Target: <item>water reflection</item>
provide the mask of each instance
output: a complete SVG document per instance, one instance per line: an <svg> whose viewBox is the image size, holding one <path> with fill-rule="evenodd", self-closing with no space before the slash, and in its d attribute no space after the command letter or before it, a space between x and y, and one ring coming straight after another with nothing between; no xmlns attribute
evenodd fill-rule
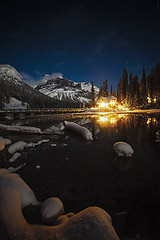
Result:
<svg viewBox="0 0 160 240"><path fill-rule="evenodd" d="M134 161L132 157L118 157L118 156L114 158L113 162L116 168L122 171L129 170L131 167L132 169L132 167L134 163Z"/></svg>
<svg viewBox="0 0 160 240"><path fill-rule="evenodd" d="M23 152L21 157L15 166L29 160L29 164L21 171L21 175L35 191L39 200L43 200L51 196L58 196L64 203L67 212L77 212L89 206L97 206L101 207L107 211L114 217L115 213L126 212L134 224L145 217L147 212L159 216L160 210L159 206L160 196L160 177L159 173L160 165L160 141L160 114L104 114L91 115L81 118L77 116L72 116L69 120L87 128L91 132L95 141L86 142L83 138L79 138L76 134L69 132L65 132L59 135L59 124L65 120L63 119L56 120L49 117L43 118L23 120L19 122L29 126L33 126L53 131L53 133L47 136L50 140L45 146L34 148L34 151ZM118 141L123 141L128 143L133 147L134 151L133 157L128 159L117 156L113 148L114 143ZM7 137L15 142L21 140L27 142L37 142L47 137L45 135L37 136L29 135L13 136L7 135ZM7 152L0 151L0 159L8 159ZM8 167L8 162L4 160L0 167ZM122 222L120 217L117 221L118 227ZM143 212L138 208L135 206L143 206ZM36 166L42 166L38 170ZM132 208L135 209L133 214ZM128 238L121 238L122 239L130 239ZM57 135L53 134L57 132Z"/></svg>
<svg viewBox="0 0 160 240"><path fill-rule="evenodd" d="M109 115L98 116L97 115L96 120L99 126L106 127L108 127L113 126L111 127L117 126L117 124L119 120L124 121L128 118L128 115L126 114L107 114Z"/></svg>
<svg viewBox="0 0 160 240"><path fill-rule="evenodd" d="M147 114L117 114L113 113L115 114L102 115L98 115L95 117L96 121L97 122L99 126L103 127L118 126L126 125L127 129L128 128L135 126L134 127L141 125L145 125L146 122L146 126L151 127L158 126L159 124L159 115L153 116L147 116Z"/></svg>

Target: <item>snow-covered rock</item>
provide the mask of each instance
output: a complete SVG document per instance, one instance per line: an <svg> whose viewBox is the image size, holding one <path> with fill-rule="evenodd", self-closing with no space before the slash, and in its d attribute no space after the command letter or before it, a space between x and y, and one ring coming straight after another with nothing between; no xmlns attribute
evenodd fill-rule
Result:
<svg viewBox="0 0 160 240"><path fill-rule="evenodd" d="M124 142L118 142L113 145L115 146L113 146L115 151L117 152L118 156L124 156L128 157L132 156L132 155L134 152L132 148L128 143Z"/></svg>
<svg viewBox="0 0 160 240"><path fill-rule="evenodd" d="M13 162L22 155L18 152L16 152L16 154L15 152L9 160L7 161L12 162Z"/></svg>
<svg viewBox="0 0 160 240"><path fill-rule="evenodd" d="M13 154L18 151L23 150L27 145L27 143L22 141L18 141L20 142L17 142L13 144L8 148L8 152L11 154Z"/></svg>
<svg viewBox="0 0 160 240"><path fill-rule="evenodd" d="M62 133L60 129L61 128L56 126L52 126L48 128L43 131L43 133L50 134L58 134L56 135L62 134Z"/></svg>
<svg viewBox="0 0 160 240"><path fill-rule="evenodd" d="M11 144L11 140L9 139L4 139L5 145L7 145Z"/></svg>
<svg viewBox="0 0 160 240"><path fill-rule="evenodd" d="M37 201L33 192L28 186L20 177L19 175L10 173L4 169L0 169L0 224L4 227L0 230L4 231L1 236L5 235L4 239L15 239L19 240L24 239L33 240L37 239L42 240L52 239L61 240L83 240L81 239L90 240L119 240L119 239L111 223L110 217L108 213L102 209L95 207L90 207L76 214L68 214L64 215L65 219L64 221L59 221L58 225L54 226L46 226L42 225L30 224L26 221L22 213L22 208L26 206L31 205L39 204ZM59 218L63 218L63 216L59 216Z"/></svg>
<svg viewBox="0 0 160 240"><path fill-rule="evenodd" d="M5 147L5 142L3 138L0 138L0 151L2 151Z"/></svg>
<svg viewBox="0 0 160 240"><path fill-rule="evenodd" d="M22 207L28 206L30 205L34 205L38 204L38 203L35 196L33 192L29 187L21 178L18 174L12 173L12 174L8 171L7 170L5 174L5 172L2 168L2 170L0 168L0 189L3 188L8 189L8 191L13 190L13 189L21 196L22 202ZM1 170L2 171L2 175L1 172Z"/></svg>
<svg viewBox="0 0 160 240"><path fill-rule="evenodd" d="M0 124L0 129L8 131L11 131L23 133L36 133L41 134L42 132L40 128L25 126L14 125L10 125Z"/></svg>
<svg viewBox="0 0 160 240"><path fill-rule="evenodd" d="M64 209L63 204L59 198L53 197L51 198L49 198L42 203L41 211L42 219L43 223L48 224L52 224L55 220L57 218L64 213Z"/></svg>
<svg viewBox="0 0 160 240"><path fill-rule="evenodd" d="M2 141L5 146L11 144L11 140L9 139L4 139L1 135L0 137L0 141L2 145ZM1 150L1 146L0 148Z"/></svg>
<svg viewBox="0 0 160 240"><path fill-rule="evenodd" d="M77 124L73 122L64 121L64 124L66 128L79 134L85 138L87 140L93 140L92 134L88 129Z"/></svg>

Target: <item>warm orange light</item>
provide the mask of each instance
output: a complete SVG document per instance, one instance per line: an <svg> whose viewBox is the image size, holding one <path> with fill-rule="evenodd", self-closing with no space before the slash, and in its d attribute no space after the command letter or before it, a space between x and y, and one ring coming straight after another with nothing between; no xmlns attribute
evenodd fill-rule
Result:
<svg viewBox="0 0 160 240"><path fill-rule="evenodd" d="M100 108L104 108L105 106L105 102L103 102L99 104L99 106Z"/></svg>
<svg viewBox="0 0 160 240"><path fill-rule="evenodd" d="M115 100L111 100L110 102L110 106L115 106Z"/></svg>
<svg viewBox="0 0 160 240"><path fill-rule="evenodd" d="M108 121L108 117L106 116L101 116L99 119L100 122L104 122L103 123Z"/></svg>
<svg viewBox="0 0 160 240"><path fill-rule="evenodd" d="M157 118L153 118L153 122L156 123L157 122L156 119Z"/></svg>
<svg viewBox="0 0 160 240"><path fill-rule="evenodd" d="M110 122L111 124L115 124L116 123L116 119L112 117L111 116Z"/></svg>
<svg viewBox="0 0 160 240"><path fill-rule="evenodd" d="M151 98L149 96L147 97L148 103L151 103Z"/></svg>
<svg viewBox="0 0 160 240"><path fill-rule="evenodd" d="M147 125L151 123L151 118L148 118L147 121Z"/></svg>

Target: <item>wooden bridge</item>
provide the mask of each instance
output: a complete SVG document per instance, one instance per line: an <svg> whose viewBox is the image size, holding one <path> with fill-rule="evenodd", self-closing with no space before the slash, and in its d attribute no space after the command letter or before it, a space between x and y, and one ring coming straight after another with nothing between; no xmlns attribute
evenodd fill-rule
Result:
<svg viewBox="0 0 160 240"><path fill-rule="evenodd" d="M19 119L30 118L38 116L46 115L57 114L74 113L80 113L85 111L87 109L83 108L54 108L48 109L44 108L46 109L12 109L0 110L0 119L9 119L7 120L15 119Z"/></svg>

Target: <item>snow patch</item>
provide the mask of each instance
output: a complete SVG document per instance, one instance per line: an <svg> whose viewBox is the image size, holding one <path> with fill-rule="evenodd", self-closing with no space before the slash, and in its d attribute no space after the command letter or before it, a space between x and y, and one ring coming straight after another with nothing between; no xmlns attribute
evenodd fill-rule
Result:
<svg viewBox="0 0 160 240"><path fill-rule="evenodd" d="M25 103L23 103L17 99L12 97L11 96L9 103L6 103L4 109L27 109L28 104L24 102Z"/></svg>
<svg viewBox="0 0 160 240"><path fill-rule="evenodd" d="M27 145L27 143L22 141L18 141L20 142L17 142L13 144L8 148L8 152L11 154L13 154L18 151L23 150Z"/></svg>
<svg viewBox="0 0 160 240"><path fill-rule="evenodd" d="M18 152L16 152L16 154L15 152L9 160L7 161L12 162L13 162L22 155Z"/></svg>
<svg viewBox="0 0 160 240"><path fill-rule="evenodd" d="M42 132L40 128L32 127L25 126L11 125L0 124L0 129L8 131L20 132L25 133L37 133L41 134Z"/></svg>
<svg viewBox="0 0 160 240"><path fill-rule="evenodd" d="M52 147L56 147L58 145L56 144L51 144Z"/></svg>
<svg viewBox="0 0 160 240"><path fill-rule="evenodd" d="M124 142L118 142L113 145L115 146L113 146L115 151L117 152L118 156L124 156L128 157L132 156L132 155L134 152L132 148L128 143Z"/></svg>
<svg viewBox="0 0 160 240"><path fill-rule="evenodd" d="M17 172L19 170L25 166L25 163L17 167L10 167L6 169L8 172L13 173Z"/></svg>
<svg viewBox="0 0 160 240"><path fill-rule="evenodd" d="M46 139L39 141L36 143L30 142L32 143L27 144L27 147L34 147L39 145L43 143L49 142L49 139Z"/></svg>

